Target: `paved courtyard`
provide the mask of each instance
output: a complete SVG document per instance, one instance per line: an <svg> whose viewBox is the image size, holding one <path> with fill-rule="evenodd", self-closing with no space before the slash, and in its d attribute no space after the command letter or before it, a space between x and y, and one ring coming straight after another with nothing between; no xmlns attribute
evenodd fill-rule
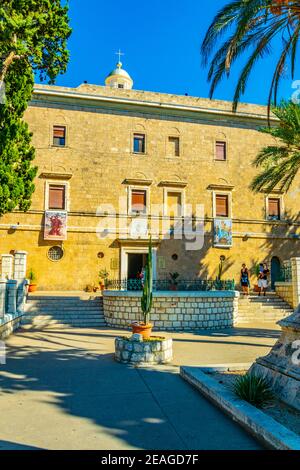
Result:
<svg viewBox="0 0 300 470"><path fill-rule="evenodd" d="M257 356L266 354L278 337L279 332L276 326L247 325L240 328L222 331L172 334L174 341L174 361L170 366L142 368L129 367L114 362L113 357L114 338L119 332L108 329L49 329L42 331L21 330L7 340L8 351L7 364L0 366L0 449L177 449L260 449L261 445L178 376L178 365L185 365L252 362Z"/></svg>

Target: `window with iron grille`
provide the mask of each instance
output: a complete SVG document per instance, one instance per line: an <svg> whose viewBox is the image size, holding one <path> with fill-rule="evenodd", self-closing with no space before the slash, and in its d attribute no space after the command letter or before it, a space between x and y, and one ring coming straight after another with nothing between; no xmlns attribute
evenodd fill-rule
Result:
<svg viewBox="0 0 300 470"><path fill-rule="evenodd" d="M48 258L52 261L58 261L62 259L64 255L64 253L63 249L59 246L52 246L48 251Z"/></svg>

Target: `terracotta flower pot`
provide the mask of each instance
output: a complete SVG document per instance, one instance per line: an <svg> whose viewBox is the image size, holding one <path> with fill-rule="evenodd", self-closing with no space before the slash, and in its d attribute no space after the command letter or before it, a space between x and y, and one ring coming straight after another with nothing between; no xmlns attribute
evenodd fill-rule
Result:
<svg viewBox="0 0 300 470"><path fill-rule="evenodd" d="M28 288L28 292L35 292L37 289L37 284L29 284Z"/></svg>
<svg viewBox="0 0 300 470"><path fill-rule="evenodd" d="M134 334L140 334L142 335L144 339L146 339L150 338L153 326L151 323L146 324L142 323L132 323L131 325L133 333Z"/></svg>

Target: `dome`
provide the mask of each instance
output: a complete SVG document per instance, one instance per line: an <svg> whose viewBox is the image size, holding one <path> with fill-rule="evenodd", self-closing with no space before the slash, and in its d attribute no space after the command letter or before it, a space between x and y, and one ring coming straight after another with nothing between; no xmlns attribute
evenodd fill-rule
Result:
<svg viewBox="0 0 300 470"><path fill-rule="evenodd" d="M112 88L119 88L132 89L133 83L133 81L129 74L123 69L122 68L122 63L118 61L117 68L112 71L107 77L105 81L106 86L108 86Z"/></svg>

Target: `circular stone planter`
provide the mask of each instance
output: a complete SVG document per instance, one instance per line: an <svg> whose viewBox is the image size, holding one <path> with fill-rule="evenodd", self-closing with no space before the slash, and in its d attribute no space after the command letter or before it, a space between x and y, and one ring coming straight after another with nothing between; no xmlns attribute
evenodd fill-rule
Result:
<svg viewBox="0 0 300 470"><path fill-rule="evenodd" d="M151 337L151 340L147 341L136 341L129 338L115 338L115 360L122 363L138 365L155 364L165 364L171 361L173 357L172 348L172 339L159 339L155 340L155 337Z"/></svg>

